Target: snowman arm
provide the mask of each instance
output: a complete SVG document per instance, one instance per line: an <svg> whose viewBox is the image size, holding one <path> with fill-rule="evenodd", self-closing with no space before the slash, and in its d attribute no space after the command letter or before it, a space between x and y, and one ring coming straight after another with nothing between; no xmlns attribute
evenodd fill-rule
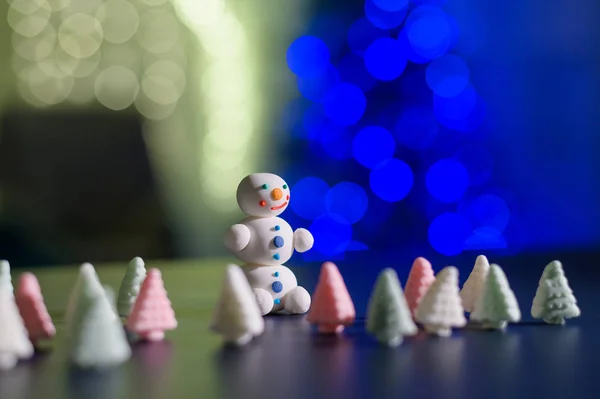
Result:
<svg viewBox="0 0 600 399"><path fill-rule="evenodd" d="M240 251L247 247L250 241L251 234L250 230L246 225L240 224L235 224L229 228L225 236L225 244L230 251L236 252Z"/></svg>
<svg viewBox="0 0 600 399"><path fill-rule="evenodd" d="M309 250L313 247L314 242L314 238L312 234L307 230L303 228L298 228L300 229L295 230L293 240L294 249L301 253L305 252Z"/></svg>

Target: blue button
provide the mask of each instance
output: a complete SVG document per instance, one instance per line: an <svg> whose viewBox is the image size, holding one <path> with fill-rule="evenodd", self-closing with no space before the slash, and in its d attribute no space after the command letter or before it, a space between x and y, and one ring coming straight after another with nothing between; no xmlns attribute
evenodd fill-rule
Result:
<svg viewBox="0 0 600 399"><path fill-rule="evenodd" d="M274 227L275 231L279 231L281 229L279 225L277 225Z"/></svg>
<svg viewBox="0 0 600 399"><path fill-rule="evenodd" d="M280 259L280 255L276 253L276 254L273 255L273 257L275 260L279 260Z"/></svg>
<svg viewBox="0 0 600 399"><path fill-rule="evenodd" d="M281 301L279 298L275 298L277 299L274 299L274 303L275 305L279 305Z"/></svg>
<svg viewBox="0 0 600 399"><path fill-rule="evenodd" d="M279 277L279 272L276 272L272 275L274 275L274 277Z"/></svg>
<svg viewBox="0 0 600 399"><path fill-rule="evenodd" d="M283 237L279 236L275 236L274 239L274 245L278 248L279 248L283 247L284 243L284 241Z"/></svg>
<svg viewBox="0 0 600 399"><path fill-rule="evenodd" d="M276 281L272 283L272 290L276 293L278 293L282 291L283 289L283 285L280 281Z"/></svg>

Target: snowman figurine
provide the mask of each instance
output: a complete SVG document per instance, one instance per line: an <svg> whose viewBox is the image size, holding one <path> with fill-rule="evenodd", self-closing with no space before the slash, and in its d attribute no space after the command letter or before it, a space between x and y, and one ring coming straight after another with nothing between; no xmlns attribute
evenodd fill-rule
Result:
<svg viewBox="0 0 600 399"><path fill-rule="evenodd" d="M290 188L281 177L270 173L256 173L245 177L239 184L236 196L239 207L248 216L237 224L230 227L226 234L225 244L238 258L246 263L242 267L253 290L263 315L284 310L292 314L302 314L308 311L312 300L306 289L297 285L297 280L293 272L284 265L291 257L294 250L302 253L312 248L314 241L312 234L306 229L300 228L294 231L284 219L278 217L288 206L290 199Z"/></svg>

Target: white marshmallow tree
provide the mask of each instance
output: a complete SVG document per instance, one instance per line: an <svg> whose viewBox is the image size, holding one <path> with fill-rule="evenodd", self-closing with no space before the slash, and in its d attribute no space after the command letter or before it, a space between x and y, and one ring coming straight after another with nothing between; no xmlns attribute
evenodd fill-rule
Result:
<svg viewBox="0 0 600 399"><path fill-rule="evenodd" d="M0 260L0 286L6 285L6 286L10 291L12 293L14 292L14 288L13 288L11 275L10 266L9 262L5 260Z"/></svg>
<svg viewBox="0 0 600 399"><path fill-rule="evenodd" d="M463 307L466 312L472 312L477 299L481 294L490 267L488 260L484 255L481 255L476 258L475 264L471 272L460 293L462 300Z"/></svg>
<svg viewBox="0 0 600 399"><path fill-rule="evenodd" d="M117 306L118 312L121 317L128 317L139 293L142 284L146 276L146 271L144 261L139 257L135 257L128 265L127 270L121 284L117 301Z"/></svg>
<svg viewBox="0 0 600 399"><path fill-rule="evenodd" d="M254 294L244 273L240 267L233 264L229 264L226 269L225 277L222 288L220 297L214 310L211 325L211 329L222 336L226 343L232 343L238 345L243 345L249 342L253 337L261 334L264 330L264 321Z"/></svg>
<svg viewBox="0 0 600 399"><path fill-rule="evenodd" d="M367 314L367 331L375 336L377 340L392 347L397 346L402 343L404 336L412 336L418 333L418 329L412 319L412 315L409 308L396 273L393 269L387 268L382 271L379 275L373 292L369 302Z"/></svg>
<svg viewBox="0 0 600 399"><path fill-rule="evenodd" d="M506 275L499 265L491 265L481 294L476 301L471 317L475 321L483 323L483 328L504 330L508 322L518 322L521 318L521 314L519 306L515 296L508 282Z"/></svg>
<svg viewBox="0 0 600 399"><path fill-rule="evenodd" d="M561 262L557 261L553 261L545 267L544 271L540 279L537 291L532 304L531 313L532 317L538 319L542 319L549 324L565 324L565 319L579 317L581 313L574 295L565 276Z"/></svg>
<svg viewBox="0 0 600 399"><path fill-rule="evenodd" d="M416 312L416 321L424 325L426 331L431 334L443 337L451 336L452 328L463 327L467 322L465 317L461 299L459 294L458 277L458 269L453 266L448 266L440 271L436 277L436 279L420 302Z"/></svg>
<svg viewBox="0 0 600 399"><path fill-rule="evenodd" d="M27 331L18 309L12 292L6 284L0 287L0 369L11 369L16 365L19 359L28 359L33 355L34 351L33 346L29 339Z"/></svg>

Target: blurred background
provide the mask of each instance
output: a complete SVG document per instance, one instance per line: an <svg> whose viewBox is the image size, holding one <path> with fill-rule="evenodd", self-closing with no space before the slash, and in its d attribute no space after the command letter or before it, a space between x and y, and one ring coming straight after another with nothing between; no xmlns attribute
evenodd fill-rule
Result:
<svg viewBox="0 0 600 399"><path fill-rule="evenodd" d="M464 0L332 0L328 1L182 0L1 0L0 23L0 256L19 266L128 260L135 255L159 260L227 255L222 239L225 230L243 216L235 201L236 184L247 174L264 170L280 174L291 187L291 207L282 215L294 228L307 227L315 236L315 249L293 258L293 264L326 260L401 262L408 267L415 256L425 256L447 264L485 252L489 256L521 256L558 252L593 252L600 242L600 90L599 3L588 0L514 3Z"/></svg>

